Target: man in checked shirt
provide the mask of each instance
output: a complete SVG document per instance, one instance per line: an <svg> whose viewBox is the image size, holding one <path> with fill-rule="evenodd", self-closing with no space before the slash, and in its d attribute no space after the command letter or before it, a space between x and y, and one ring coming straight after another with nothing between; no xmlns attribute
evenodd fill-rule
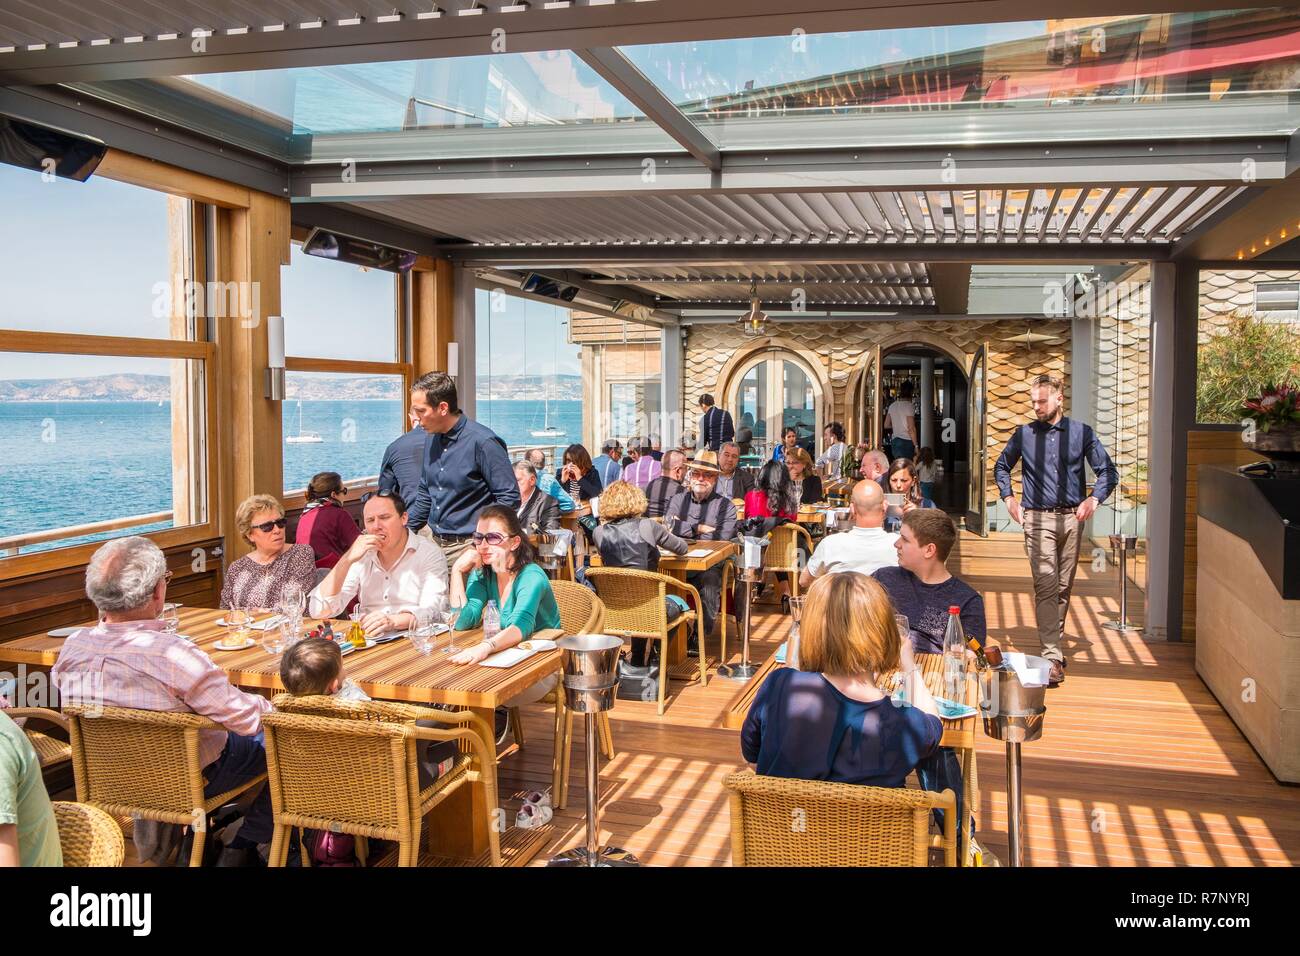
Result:
<svg viewBox="0 0 1300 956"><path fill-rule="evenodd" d="M1073 581L1077 570L1083 526L1119 482L1113 462L1090 426L1062 415L1063 381L1050 375L1039 375L1031 381L1030 396L1036 420L1016 428L993 469L999 492L1013 520L1023 525L1035 592L1035 614L1043 658L1052 662L1049 687L1063 683L1066 663L1061 647ZM1011 470L1019 460L1022 467L1022 501L1015 499L1011 483ZM1097 476L1092 492L1088 492L1085 461Z"/></svg>
<svg viewBox="0 0 1300 956"><path fill-rule="evenodd" d="M715 492L719 473L716 453L704 450L687 464L686 489L669 500L663 516L664 523L674 534L691 541L730 541L736 537L736 508L731 500ZM719 564L707 570L689 573L686 580L699 590L702 603L702 636L710 635L720 608L723 565Z"/></svg>
<svg viewBox="0 0 1300 956"><path fill-rule="evenodd" d="M199 731L199 764L206 782L204 797L218 796L267 771L260 718L272 707L267 699L238 690L205 652L184 637L168 631L160 618L171 573L162 550L146 537L127 537L108 542L94 553L86 571L86 594L102 615L98 626L80 629L66 639L51 673L64 703L199 714L212 720L223 729ZM217 866L259 866L261 862L256 846L271 840L273 819L269 788L262 787L233 840L222 851Z"/></svg>

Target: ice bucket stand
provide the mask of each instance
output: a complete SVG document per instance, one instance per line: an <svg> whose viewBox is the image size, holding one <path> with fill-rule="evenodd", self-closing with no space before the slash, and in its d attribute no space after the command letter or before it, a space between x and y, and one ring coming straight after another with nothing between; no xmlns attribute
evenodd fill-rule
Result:
<svg viewBox="0 0 1300 956"><path fill-rule="evenodd" d="M746 681L755 675L758 666L750 662L750 625L753 586L762 579L762 550L769 543L767 538L745 536L742 540L738 579L741 585L737 589L737 610L743 614L740 623L742 631L742 661L736 664L722 663L717 670L717 676L727 679Z"/></svg>
<svg viewBox="0 0 1300 956"><path fill-rule="evenodd" d="M1046 687L1028 687L1022 684L1012 670L997 670L980 671L980 708L986 735L1004 742L1006 751L1009 865L1015 867L1023 866L1023 792L1021 744L1039 739L1042 733L1045 708L1043 703ZM1027 658L1031 666L1041 666L1048 663L1044 659L1031 656Z"/></svg>
<svg viewBox="0 0 1300 956"><path fill-rule="evenodd" d="M1118 621L1109 621L1102 624L1102 628L1118 631L1122 633L1140 633L1140 629L1129 625L1127 621L1127 554L1131 552L1136 554L1137 538L1133 536L1125 536L1117 534L1111 534L1108 539L1113 550L1118 550L1119 560L1118 566L1120 583L1120 616Z"/></svg>
<svg viewBox="0 0 1300 956"><path fill-rule="evenodd" d="M599 818L597 714L613 709L617 686L617 664L623 641L617 637L602 635L578 635L563 638L557 643L562 655L562 690L567 708L584 715L586 759L586 798L587 836L585 846L566 851L551 859L547 866L558 867L633 867L641 865L633 855L618 847L599 845Z"/></svg>

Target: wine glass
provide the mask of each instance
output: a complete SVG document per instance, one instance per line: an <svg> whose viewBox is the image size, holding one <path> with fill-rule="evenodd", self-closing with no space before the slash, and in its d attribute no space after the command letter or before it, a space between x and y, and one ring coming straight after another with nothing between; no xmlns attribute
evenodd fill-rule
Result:
<svg viewBox="0 0 1300 956"><path fill-rule="evenodd" d="M456 625L463 610L463 606L456 606L449 601L445 609L444 617L448 630L448 642L443 653L454 654L459 650L457 643L457 632Z"/></svg>

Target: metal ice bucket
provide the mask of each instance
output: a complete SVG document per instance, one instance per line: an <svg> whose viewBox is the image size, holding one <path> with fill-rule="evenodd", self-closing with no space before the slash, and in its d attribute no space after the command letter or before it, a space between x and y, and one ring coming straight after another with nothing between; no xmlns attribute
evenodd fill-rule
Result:
<svg viewBox="0 0 1300 956"><path fill-rule="evenodd" d="M742 541L742 546L739 558L739 567L743 570L756 570L761 568L763 563L763 549L769 545L769 539L764 536L743 536Z"/></svg>
<svg viewBox="0 0 1300 956"><path fill-rule="evenodd" d="M556 644L562 652L562 681L567 707L577 713L598 713L613 709L617 683L617 663L623 643L621 638L604 635L576 635L562 638Z"/></svg>
<svg viewBox="0 0 1300 956"><path fill-rule="evenodd" d="M979 704L986 734L994 739L1017 743L1033 741L1041 737L1046 686L1033 687L1025 686L1011 668L980 671ZM1050 664L1044 659L1028 655L1026 661L1032 667L1039 668Z"/></svg>

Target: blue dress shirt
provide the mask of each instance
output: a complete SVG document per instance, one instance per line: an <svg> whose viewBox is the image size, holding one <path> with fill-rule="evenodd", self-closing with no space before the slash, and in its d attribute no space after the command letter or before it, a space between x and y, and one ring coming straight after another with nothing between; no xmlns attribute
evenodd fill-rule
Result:
<svg viewBox="0 0 1300 956"><path fill-rule="evenodd" d="M408 526L411 531L419 531L427 523L436 534L462 536L474 533L479 512L486 506L496 502L517 512L521 502L517 484L505 445L493 431L462 414L457 422L446 434L432 434L416 501L410 506Z"/></svg>
<svg viewBox="0 0 1300 956"><path fill-rule="evenodd" d="M430 435L422 428L417 426L397 439L388 446L384 454L379 475L378 487L381 492L397 491L409 507L417 496L424 463L427 457Z"/></svg>
<svg viewBox="0 0 1300 956"><path fill-rule="evenodd" d="M1110 457L1090 426L1063 416L1054 426L1037 421L1020 426L1013 434L995 464L994 473L1002 500L1012 495L1011 470L1018 461L1022 464L1022 507L1032 509L1075 507L1088 496L1085 461L1090 465L1097 478L1092 494L1099 503L1105 501L1119 480L1117 471Z"/></svg>
<svg viewBox="0 0 1300 956"><path fill-rule="evenodd" d="M621 464L605 453L593 460L593 467L601 481L602 488L606 487L613 482L619 480L622 469Z"/></svg>

